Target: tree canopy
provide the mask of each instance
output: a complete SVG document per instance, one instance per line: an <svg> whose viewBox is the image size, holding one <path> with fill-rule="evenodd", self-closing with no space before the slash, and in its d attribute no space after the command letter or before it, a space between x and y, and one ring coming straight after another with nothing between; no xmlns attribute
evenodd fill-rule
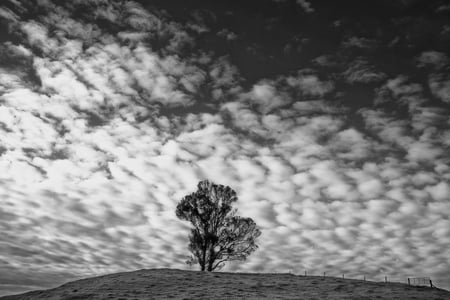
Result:
<svg viewBox="0 0 450 300"><path fill-rule="evenodd" d="M251 218L244 218L236 215L237 210L232 208L232 204L237 201L237 196L235 191L227 186L215 184L207 180L198 183L198 187L197 191L184 197L178 204L176 210L176 214L178 218L191 222L193 226L190 232L189 239L189 249L192 255L188 261L189 264L198 263L202 271L212 271L216 269L220 269L227 261L240 260L244 260L259 247L255 243L257 238L261 233L256 224Z"/></svg>

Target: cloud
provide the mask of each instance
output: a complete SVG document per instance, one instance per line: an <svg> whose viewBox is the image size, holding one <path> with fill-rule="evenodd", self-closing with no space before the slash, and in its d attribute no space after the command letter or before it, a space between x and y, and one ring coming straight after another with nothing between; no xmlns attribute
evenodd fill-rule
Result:
<svg viewBox="0 0 450 300"><path fill-rule="evenodd" d="M341 43L346 48L363 48L361 49L367 48L371 48L376 47L377 43L375 40L364 37L351 36Z"/></svg>
<svg viewBox="0 0 450 300"><path fill-rule="evenodd" d="M288 103L289 103L289 99L285 99L288 97L281 95L279 95L277 90L271 82L265 82L263 81L253 86L251 91L245 96L249 97L249 98L260 106L261 111L266 113L278 107L280 107Z"/></svg>
<svg viewBox="0 0 450 300"><path fill-rule="evenodd" d="M221 30L217 33L218 36L226 38L229 41L236 40L238 36L233 32L225 28Z"/></svg>
<svg viewBox="0 0 450 300"><path fill-rule="evenodd" d="M375 90L376 94L374 102L377 105L382 105L392 101L394 101L409 108L409 109L414 110L426 101L421 95L424 89L421 84L410 82L407 76L400 75L395 78L387 80L385 84L379 88Z"/></svg>
<svg viewBox="0 0 450 300"><path fill-rule="evenodd" d="M450 79L449 77L444 75L445 74L432 74L429 78L428 84L431 91L433 95L445 103L450 103Z"/></svg>
<svg viewBox="0 0 450 300"><path fill-rule="evenodd" d="M443 67L444 66L448 63L448 58L445 53L440 52L436 51L426 51L421 53L419 57L417 59L418 62L420 67L431 66L438 69Z"/></svg>
<svg viewBox="0 0 450 300"><path fill-rule="evenodd" d="M397 78L389 80L386 84L387 88L392 92L395 97L406 95L408 95L418 93L422 91L422 87L418 84L411 83L407 83L408 78L405 76L398 76Z"/></svg>
<svg viewBox="0 0 450 300"><path fill-rule="evenodd" d="M19 16L9 9L10 8L4 7L0 7L0 16L2 19L6 19L13 22L17 22L19 20Z"/></svg>
<svg viewBox="0 0 450 300"><path fill-rule="evenodd" d="M147 10L140 4L134 1L130 1L125 3L123 8L125 9L124 13L125 15L124 22L128 25L133 29L137 31L157 31L161 29L161 22L155 15L151 13Z"/></svg>
<svg viewBox="0 0 450 300"><path fill-rule="evenodd" d="M317 75L311 74L307 72L299 72L297 76L290 76L286 78L286 81L289 86L299 89L304 96L308 97L322 97L326 94L330 92L334 89L334 84L330 81L321 81Z"/></svg>
<svg viewBox="0 0 450 300"><path fill-rule="evenodd" d="M428 80L428 86L415 77L386 72L370 57L360 57L339 71L332 70L342 59L339 54L318 56L312 67L326 67L329 71L293 67L284 73L252 80L245 78L234 56L223 56L201 47L201 39L214 31L217 15L200 12L184 23L157 8L133 2L80 1L58 5L41 1L35 18L22 18L25 9L10 5L0 13L16 27L7 33L13 37L0 50L10 63L2 61L0 69L0 128L2 139L0 152L0 205L0 227L4 233L0 239L0 281L6 282L8 290L43 288L74 278L133 269L159 267L184 268L189 224L177 220L174 211L178 200L194 190L198 181L206 178L234 188L240 197L237 206L241 215L252 217L263 230L258 251L244 264L232 264L225 270L274 272L307 270L313 274L337 270L358 276L364 273L376 280L387 274L399 278L429 270L430 275L444 281L448 267L448 201L450 170L448 164L449 132L444 55L431 50L415 55L417 66ZM374 106L353 107L342 94L348 84L368 82L376 85ZM368 47L374 41L364 38L349 38L344 47ZM304 10L314 11L309 3L303 1ZM441 101L430 99L429 92Z"/></svg>
<svg viewBox="0 0 450 300"><path fill-rule="evenodd" d="M309 2L305 0L296 0L296 3L301 6L303 10L307 13L313 13L315 11L310 2Z"/></svg>
<svg viewBox="0 0 450 300"><path fill-rule="evenodd" d="M440 201L445 200L445 198L448 194L450 190L449 184L445 182L441 182L436 185L427 187L427 190L431 195L435 201Z"/></svg>
<svg viewBox="0 0 450 300"><path fill-rule="evenodd" d="M411 144L409 149L408 152L408 158L413 161L428 161L433 160L437 158L443 154L443 150L435 147L432 144L424 142L416 142Z"/></svg>
<svg viewBox="0 0 450 300"><path fill-rule="evenodd" d="M296 0L295 3L302 8L303 11L307 13L313 13L315 10L312 6L310 1L302 0ZM287 0L272 0L273 2L278 3L284 3L289 1Z"/></svg>
<svg viewBox="0 0 450 300"><path fill-rule="evenodd" d="M53 54L51 53L59 48L59 44L57 40L48 36L48 32L47 28L43 25L34 21L22 23L21 27L22 31L27 35L28 41L31 46L35 46L43 51L47 54Z"/></svg>
<svg viewBox="0 0 450 300"><path fill-rule="evenodd" d="M353 128L348 128L350 129L343 130L337 133L333 139L330 148L339 158L349 160L364 160L368 159L371 155L371 151L380 147L374 141L365 136L359 131Z"/></svg>
<svg viewBox="0 0 450 300"><path fill-rule="evenodd" d="M316 64L320 66L329 67L335 66L336 64L332 55L322 55L313 59L312 61Z"/></svg>
<svg viewBox="0 0 450 300"><path fill-rule="evenodd" d="M449 63L449 60L446 54L441 52L435 51L425 51L417 58L418 66L422 68L431 67L432 72L428 73L428 86L431 92L434 96L440 100L445 103L449 103L450 99L450 80L446 74L446 69Z"/></svg>
<svg viewBox="0 0 450 300"><path fill-rule="evenodd" d="M437 7L436 11L439 12L445 12L450 10L450 5L439 5L441 6Z"/></svg>
<svg viewBox="0 0 450 300"><path fill-rule="evenodd" d="M374 178L370 178L359 183L358 188L358 189L363 196L370 198L376 198L380 196L384 191L383 185L378 179Z"/></svg>
<svg viewBox="0 0 450 300"><path fill-rule="evenodd" d="M365 59L360 58L353 61L343 73L343 75L347 82L352 84L357 83L363 83L378 82L383 80L387 75L382 72L376 70L373 66L369 65Z"/></svg>

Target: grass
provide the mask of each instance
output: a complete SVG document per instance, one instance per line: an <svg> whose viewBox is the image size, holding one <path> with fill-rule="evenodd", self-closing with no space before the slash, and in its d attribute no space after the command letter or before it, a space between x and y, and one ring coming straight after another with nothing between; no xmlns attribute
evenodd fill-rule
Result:
<svg viewBox="0 0 450 300"><path fill-rule="evenodd" d="M373 282L360 280L331 277L305 276L298 276L290 274L281 274L225 273L210 273L169 269L152 269L106 275L70 282L56 288L47 290L30 292L19 295L0 297L1 300L32 299L59 299L63 300L88 299L187 299L339 299L416 299L439 300L450 299L450 291L427 287L415 287L400 283Z"/></svg>

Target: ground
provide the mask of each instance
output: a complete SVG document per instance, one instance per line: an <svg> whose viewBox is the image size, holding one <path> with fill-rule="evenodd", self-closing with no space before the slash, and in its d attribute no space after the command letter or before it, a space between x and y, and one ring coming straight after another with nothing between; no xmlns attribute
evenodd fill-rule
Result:
<svg viewBox="0 0 450 300"><path fill-rule="evenodd" d="M231 299L344 299L425 299L429 300L450 299L450 292L445 290L427 287L414 287L399 283L385 283L332 277L304 276L289 274L224 273L220 272L213 273L167 269L148 269L131 272L119 273L73 281L53 289L38 291L34 291L19 295L0 297L1 300L36 299L112 299Z"/></svg>

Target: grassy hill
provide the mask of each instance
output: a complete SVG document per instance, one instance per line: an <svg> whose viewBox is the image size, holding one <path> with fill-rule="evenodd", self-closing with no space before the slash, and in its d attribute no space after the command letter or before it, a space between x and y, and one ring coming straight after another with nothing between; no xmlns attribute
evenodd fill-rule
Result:
<svg viewBox="0 0 450 300"><path fill-rule="evenodd" d="M309 276L298 276L290 274L215 273L210 273L169 269L151 269L131 272L119 273L73 281L53 289L29 292L24 294L0 297L1 300L30 299L62 299L66 300L85 299L353 299L357 300L370 299L425 299L429 300L450 299L450 292L445 290L426 287L414 287L399 283L386 283L329 277Z"/></svg>

